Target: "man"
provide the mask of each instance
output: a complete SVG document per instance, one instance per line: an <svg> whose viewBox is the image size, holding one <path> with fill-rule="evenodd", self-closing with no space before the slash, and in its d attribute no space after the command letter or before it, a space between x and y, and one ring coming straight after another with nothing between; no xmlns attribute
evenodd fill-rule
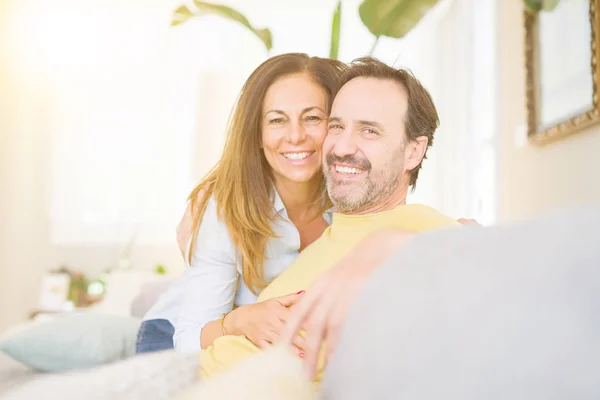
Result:
<svg viewBox="0 0 600 400"><path fill-rule="evenodd" d="M419 205L405 205L409 187L416 185L418 174L439 122L436 110L430 95L415 77L405 70L396 70L368 56L354 61L342 78L342 87L334 101L329 121L329 132L323 147L323 167L329 194L336 210L332 224L317 241L303 251L293 264L261 292L258 302L279 296L305 290L347 256L365 239L376 240L384 247L391 249L409 238L411 233L456 226L460 224L430 208ZM200 365L204 377L212 376L259 350L243 336L223 336L215 341L213 345L201 353ZM312 318L305 325L309 335L306 341L296 335L292 340L299 349L319 349L325 320ZM308 355L309 364L317 366L317 351L311 351ZM363 274L361 279L356 280L352 290L356 290L368 274ZM385 256L387 251L380 250L369 262ZM323 364L322 359L315 378L318 382ZM328 288L334 292L341 288L339 283L331 282L338 289ZM312 336L311 331L320 333Z"/></svg>

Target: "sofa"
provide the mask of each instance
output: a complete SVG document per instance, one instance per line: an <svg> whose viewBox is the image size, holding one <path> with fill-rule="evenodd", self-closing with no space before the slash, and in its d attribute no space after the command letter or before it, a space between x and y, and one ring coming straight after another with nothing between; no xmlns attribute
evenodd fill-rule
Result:
<svg viewBox="0 0 600 400"><path fill-rule="evenodd" d="M391 257L370 277L354 304L344 327L338 348L331 359L318 393L304 398L343 399L529 399L596 399L600 398L600 254L600 208L585 208L510 225L424 233ZM93 398L169 399L240 398L248 399L289 398L277 395L288 386L273 378L275 372L283 377L284 363L268 351L246 360L243 365L207 382L197 382L197 354L170 351L135 357L93 369L35 379L4 392L6 398L20 400L43 395L47 399L72 399L73 387L95 384ZM138 374L131 372L149 364L155 365L154 373ZM296 383L305 388L310 384L301 373L295 373ZM257 367L266 361L272 364L270 374ZM253 384L249 386L230 384L250 379ZM18 367L11 374L18 382L20 373ZM173 375L184 375L181 381ZM206 393L221 394L207 397Z"/></svg>

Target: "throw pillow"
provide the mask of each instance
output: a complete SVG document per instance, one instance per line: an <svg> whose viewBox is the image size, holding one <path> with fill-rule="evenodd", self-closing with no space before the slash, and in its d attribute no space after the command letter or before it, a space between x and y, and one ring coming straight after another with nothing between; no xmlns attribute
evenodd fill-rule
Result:
<svg viewBox="0 0 600 400"><path fill-rule="evenodd" d="M35 325L28 329L0 341L0 350L17 361L33 369L49 372L58 372L91 367L115 361L135 354L135 345L137 334L141 321L135 318L91 313L81 313L67 316L51 321Z"/></svg>

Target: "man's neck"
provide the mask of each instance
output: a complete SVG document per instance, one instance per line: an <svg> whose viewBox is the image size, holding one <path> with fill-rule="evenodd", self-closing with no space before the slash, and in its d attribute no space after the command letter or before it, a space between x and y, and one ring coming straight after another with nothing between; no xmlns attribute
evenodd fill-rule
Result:
<svg viewBox="0 0 600 400"><path fill-rule="evenodd" d="M307 223L314 219L316 215L315 210L321 208L320 200L322 187L320 177L316 177L309 182L294 182L286 180L275 179L275 186L280 197L286 209L288 217L293 223Z"/></svg>
<svg viewBox="0 0 600 400"><path fill-rule="evenodd" d="M401 205L406 204L406 199L408 191L408 187L398 188L393 194L382 201L380 201L375 204L370 204L363 208L343 213L346 215L359 215L372 214L386 211L391 210Z"/></svg>

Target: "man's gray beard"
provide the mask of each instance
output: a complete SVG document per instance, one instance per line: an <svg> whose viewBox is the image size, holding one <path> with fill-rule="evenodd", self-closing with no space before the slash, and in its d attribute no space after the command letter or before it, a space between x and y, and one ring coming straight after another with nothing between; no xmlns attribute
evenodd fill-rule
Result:
<svg viewBox="0 0 600 400"><path fill-rule="evenodd" d="M367 183L365 187L359 188L353 193L347 194L336 198L334 188L337 186L346 184L344 182L334 183L331 175L328 171L325 175L328 193L333 204L336 210L342 213L348 213L371 207L382 202L392 195L396 190L399 184L399 178L394 172L385 168L376 180L371 178L370 171L367 177Z"/></svg>

